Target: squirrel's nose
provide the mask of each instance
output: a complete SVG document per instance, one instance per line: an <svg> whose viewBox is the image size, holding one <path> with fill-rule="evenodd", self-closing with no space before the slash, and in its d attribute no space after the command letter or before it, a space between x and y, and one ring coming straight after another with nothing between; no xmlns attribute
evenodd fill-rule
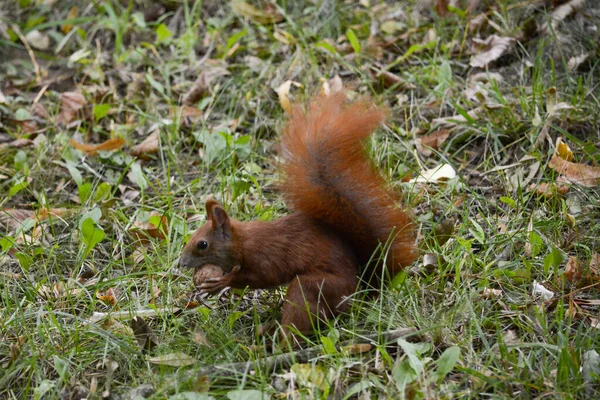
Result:
<svg viewBox="0 0 600 400"><path fill-rule="evenodd" d="M185 256L186 255L182 255L179 259L179 267L183 268L187 267L187 260Z"/></svg>

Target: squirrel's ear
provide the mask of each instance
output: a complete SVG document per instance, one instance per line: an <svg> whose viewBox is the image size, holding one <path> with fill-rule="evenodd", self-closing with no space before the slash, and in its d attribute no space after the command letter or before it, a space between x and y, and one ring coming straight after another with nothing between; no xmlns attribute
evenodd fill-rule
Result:
<svg viewBox="0 0 600 400"><path fill-rule="evenodd" d="M205 204L205 208L207 213L207 219L211 219L212 217L213 208L216 206L220 206L220 205L217 201L212 199L208 199Z"/></svg>
<svg viewBox="0 0 600 400"><path fill-rule="evenodd" d="M230 236L231 226L229 217L227 213L223 207L219 203L211 199L206 202L207 217L208 216L213 224L213 228L227 237Z"/></svg>

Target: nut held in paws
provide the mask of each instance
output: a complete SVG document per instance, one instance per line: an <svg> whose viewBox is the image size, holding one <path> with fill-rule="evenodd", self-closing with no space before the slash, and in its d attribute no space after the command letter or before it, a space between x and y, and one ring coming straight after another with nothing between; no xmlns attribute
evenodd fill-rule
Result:
<svg viewBox="0 0 600 400"><path fill-rule="evenodd" d="M224 275L225 271L221 267L211 264L206 264L201 267L196 269L193 276L193 281L196 287L199 287L206 279L213 278L217 278Z"/></svg>

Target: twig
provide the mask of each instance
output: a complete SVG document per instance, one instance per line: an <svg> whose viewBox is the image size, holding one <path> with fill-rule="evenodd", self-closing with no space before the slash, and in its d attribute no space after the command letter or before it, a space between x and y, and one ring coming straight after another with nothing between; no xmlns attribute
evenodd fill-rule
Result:
<svg viewBox="0 0 600 400"><path fill-rule="evenodd" d="M322 350L319 346L288 353L266 357L258 360L251 360L244 362L215 365L204 367L199 370L189 371L171 378L169 380L187 380L201 376L229 377L242 373L246 374L257 369L270 372L284 367L288 367L296 363L305 363L319 356ZM418 330L411 328L401 328L376 334L363 336L356 339L342 342L338 347L343 347L350 344L359 343L390 342L399 338L411 336L415 336Z"/></svg>
<svg viewBox="0 0 600 400"><path fill-rule="evenodd" d="M39 84L41 81L41 71L39 66L36 60L34 53L29 45L29 43L16 24L12 24L12 30L18 35L20 39L23 43L27 51L34 66L34 70L36 75L36 84Z"/></svg>

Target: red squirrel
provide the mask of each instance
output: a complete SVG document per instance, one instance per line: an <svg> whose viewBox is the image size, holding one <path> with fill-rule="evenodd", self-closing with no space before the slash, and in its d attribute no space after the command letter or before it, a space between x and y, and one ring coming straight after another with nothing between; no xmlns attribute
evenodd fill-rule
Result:
<svg viewBox="0 0 600 400"><path fill-rule="evenodd" d="M193 234L180 259L180 266L196 268L211 264L221 267L225 273L222 277L206 279L198 288L211 294L225 288L271 288L288 285L283 311L282 325L286 333L291 326L303 333L312 331L315 318L328 319L348 309L348 302L343 300L356 292L360 277L368 282L378 282L386 271L392 276L414 261L417 256L411 218L398 207L399 195L392 190L374 167L365 150L364 142L385 119L386 113L365 100L348 103L344 94L335 93L327 97L317 97L304 108L299 105L294 106L281 139L282 173L281 192L293 213L270 222L257 221L241 222L231 218L220 204L213 200L206 201L207 222ZM373 256L381 246L388 250L384 263Z"/></svg>

